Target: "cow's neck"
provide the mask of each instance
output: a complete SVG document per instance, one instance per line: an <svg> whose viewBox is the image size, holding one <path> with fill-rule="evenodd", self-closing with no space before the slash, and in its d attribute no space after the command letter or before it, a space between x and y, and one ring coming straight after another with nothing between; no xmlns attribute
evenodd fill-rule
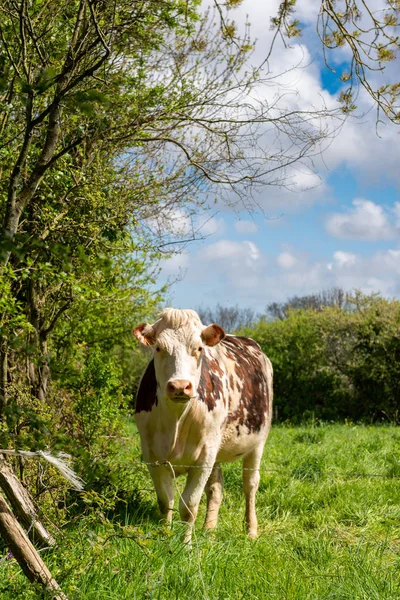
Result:
<svg viewBox="0 0 400 600"><path fill-rule="evenodd" d="M163 454L165 454L164 460L168 460L181 454L185 445L189 429L193 421L192 417L196 414L196 400L191 400L186 404L174 403L165 398L158 399L158 404L162 412L162 418L157 420L163 434L165 444Z"/></svg>
<svg viewBox="0 0 400 600"><path fill-rule="evenodd" d="M163 395L159 386L157 386L157 403L163 411L174 420L178 421L190 410L192 403L192 399L185 403L174 402Z"/></svg>

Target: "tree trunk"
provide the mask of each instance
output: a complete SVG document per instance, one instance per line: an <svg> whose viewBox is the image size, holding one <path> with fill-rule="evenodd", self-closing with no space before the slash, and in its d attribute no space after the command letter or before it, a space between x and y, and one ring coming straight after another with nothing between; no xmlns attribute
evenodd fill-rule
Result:
<svg viewBox="0 0 400 600"><path fill-rule="evenodd" d="M24 530L8 507L4 499L0 494L0 533L15 558L30 581L40 583L55 600L68 600L56 581L35 549Z"/></svg>
<svg viewBox="0 0 400 600"><path fill-rule="evenodd" d="M0 421L3 420L4 410L7 403L7 396L8 374L8 351L6 342L4 339L0 339Z"/></svg>
<svg viewBox="0 0 400 600"><path fill-rule="evenodd" d="M27 491L15 475L12 470L3 458L0 458L0 486L6 495L17 516L26 529L32 533L32 537L45 546L51 546L55 543L54 539L44 526L37 518L37 511Z"/></svg>
<svg viewBox="0 0 400 600"><path fill-rule="evenodd" d="M38 365L37 372L38 377L37 380L37 384L35 388L35 394L37 398L43 402L46 400L47 388L50 377L51 376L50 369L48 362L49 358L48 351L47 339L47 335L45 335L41 332L39 332L38 336L40 340L40 364Z"/></svg>

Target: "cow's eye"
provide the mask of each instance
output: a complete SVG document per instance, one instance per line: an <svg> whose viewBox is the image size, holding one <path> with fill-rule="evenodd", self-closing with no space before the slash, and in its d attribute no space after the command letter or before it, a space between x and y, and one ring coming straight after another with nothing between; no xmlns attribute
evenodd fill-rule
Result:
<svg viewBox="0 0 400 600"><path fill-rule="evenodd" d="M198 347L198 351L201 352L202 352L203 348L204 347Z"/></svg>
<svg viewBox="0 0 400 600"><path fill-rule="evenodd" d="M161 351L160 347L157 346L156 349L157 352L160 352Z"/></svg>

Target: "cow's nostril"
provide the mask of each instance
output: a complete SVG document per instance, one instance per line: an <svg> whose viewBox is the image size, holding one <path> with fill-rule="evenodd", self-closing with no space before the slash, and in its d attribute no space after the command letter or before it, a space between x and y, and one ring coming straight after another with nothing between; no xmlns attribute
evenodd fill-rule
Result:
<svg viewBox="0 0 400 600"><path fill-rule="evenodd" d="M190 381L184 380L172 380L167 383L167 393L169 397L180 396L191 396L192 394L193 387Z"/></svg>

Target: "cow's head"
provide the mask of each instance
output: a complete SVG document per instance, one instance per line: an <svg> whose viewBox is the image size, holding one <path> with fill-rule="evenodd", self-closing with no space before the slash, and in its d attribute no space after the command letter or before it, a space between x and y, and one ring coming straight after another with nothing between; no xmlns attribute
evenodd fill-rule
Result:
<svg viewBox="0 0 400 600"><path fill-rule="evenodd" d="M162 396L175 403L186 403L192 398L196 397L201 371L201 363L204 346L216 346L225 336L225 331L218 325L214 324L204 327L196 311L165 308L158 319L153 325L143 323L136 327L133 333L141 343L153 348L155 370L158 387Z"/></svg>

